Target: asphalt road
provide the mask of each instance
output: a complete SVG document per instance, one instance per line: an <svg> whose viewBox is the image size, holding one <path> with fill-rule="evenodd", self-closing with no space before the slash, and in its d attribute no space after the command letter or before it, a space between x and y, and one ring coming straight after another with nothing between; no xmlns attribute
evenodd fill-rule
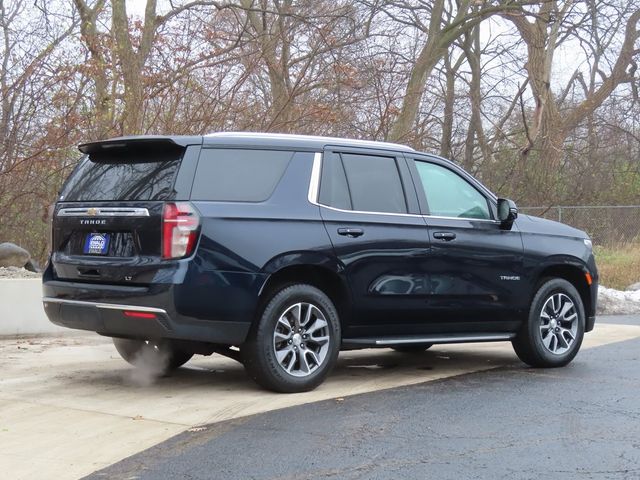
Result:
<svg viewBox="0 0 640 480"><path fill-rule="evenodd" d="M212 425L203 430L189 431L94 474L88 478L197 479L426 479L640 479L640 338L582 351L570 366L561 369L535 370L518 363L488 371L468 374L428 383L299 406ZM617 323L640 324L640 316L612 318Z"/></svg>

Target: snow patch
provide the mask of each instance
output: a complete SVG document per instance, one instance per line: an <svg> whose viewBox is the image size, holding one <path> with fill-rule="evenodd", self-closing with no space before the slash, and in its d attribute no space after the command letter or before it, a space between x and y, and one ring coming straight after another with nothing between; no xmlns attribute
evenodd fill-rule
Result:
<svg viewBox="0 0 640 480"><path fill-rule="evenodd" d="M621 291L600 286L598 292L598 298L597 313L601 315L613 315L636 314L640 314L640 290L634 291Z"/></svg>

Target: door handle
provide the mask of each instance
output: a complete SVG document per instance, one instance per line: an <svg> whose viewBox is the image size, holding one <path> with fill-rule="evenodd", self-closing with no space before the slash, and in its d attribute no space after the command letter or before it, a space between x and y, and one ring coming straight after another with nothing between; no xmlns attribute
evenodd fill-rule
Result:
<svg viewBox="0 0 640 480"><path fill-rule="evenodd" d="M363 230L359 228L338 228L336 232L340 235L345 236L352 238L360 237L364 234L364 230Z"/></svg>
<svg viewBox="0 0 640 480"><path fill-rule="evenodd" d="M456 234L452 232L434 232L433 237L440 240L446 241L450 241L455 239L456 238Z"/></svg>

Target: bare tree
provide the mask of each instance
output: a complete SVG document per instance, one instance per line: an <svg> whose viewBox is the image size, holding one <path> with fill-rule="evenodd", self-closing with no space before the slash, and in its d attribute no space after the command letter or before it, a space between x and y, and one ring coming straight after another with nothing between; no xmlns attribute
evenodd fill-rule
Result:
<svg viewBox="0 0 640 480"><path fill-rule="evenodd" d="M152 133L200 134L215 130L256 130L310 133L399 141L453 158L497 191L530 205L558 202L636 202L640 194L640 104L636 66L640 50L638 3L619 0L446 0L191 0L163 2L144 0L144 15L130 16L125 0L74 0L70 2L45 2L41 0L0 1L0 240L23 239L34 255L44 257L46 240L45 208L78 158L76 143L121 134Z"/></svg>
<svg viewBox="0 0 640 480"><path fill-rule="evenodd" d="M93 97L93 109L95 116L95 123L93 127L93 137L97 139L107 137L112 127L114 113L115 101L109 90L109 79L108 75L110 64L108 50L107 36L101 33L98 28L98 21L100 14L104 11L106 0L97 0L93 6L83 0L73 0L80 18L80 27L81 37L90 55L90 59L85 72L93 81L95 91Z"/></svg>
<svg viewBox="0 0 640 480"><path fill-rule="evenodd" d="M127 13L125 0L111 0L111 22L110 29L106 34L99 31L98 26L99 16L105 11L105 0L97 0L93 6L89 6L84 0L73 0L80 14L82 38L91 55L92 65L91 73L95 86L95 97L94 102L97 114L96 136L101 137L114 126L120 134L138 134L144 132L145 68L157 39L157 33L162 26L175 17L196 7L224 8L229 5L213 1L194 1L171 7L169 11L160 15L157 10L157 0L146 0L144 18L137 29L133 28ZM115 87L117 77L121 77L124 92L119 93ZM111 67L112 87L109 93L108 67ZM116 113L117 99L122 103L121 111ZM112 46L112 50L104 50L110 42ZM110 66L107 58L109 52L112 56Z"/></svg>
<svg viewBox="0 0 640 480"><path fill-rule="evenodd" d="M240 0L241 5L240 14L245 20L243 26L258 59L258 69L254 74L259 76L261 67L266 72L267 98L267 116L263 128L267 130L288 131L300 128L299 122L308 112L298 100L305 95L308 101L313 92L331 86L330 76L340 51L359 42L367 37L373 16L371 9L359 10L357 5L351 2L275 1Z"/></svg>
<svg viewBox="0 0 640 480"><path fill-rule="evenodd" d="M520 3L511 1L497 2L475 2L471 0L448 2L441 0L411 2L403 0L390 0L383 8L384 12L395 21L416 28L423 36L423 44L413 64L399 114L389 135L391 141L406 141L411 139L413 126L416 120L427 80L436 66L446 55L450 46L464 34L492 15L502 12L506 12L518 7Z"/></svg>
<svg viewBox="0 0 640 480"><path fill-rule="evenodd" d="M58 69L63 59L62 51L76 25L65 8L33 12L32 2L19 0L8 3L0 0L0 231L0 241L12 240L22 244L39 256L46 252L45 233L46 224L42 220L42 215L55 192L52 179L62 164L52 155L68 142L68 120L77 104L72 96L67 96L65 74ZM60 123L52 123L53 118L60 118Z"/></svg>
<svg viewBox="0 0 640 480"><path fill-rule="evenodd" d="M569 135L610 96L618 86L633 81L636 68L635 59L640 52L637 42L640 37L638 26L640 19L640 9L632 9L626 2L612 12L612 6L597 2L589 2L584 10L575 5L571 0L561 1L547 1L535 10L512 11L502 15L515 25L527 47L527 60L525 66L535 104L535 108L530 119L525 118L526 142L520 153L526 157L534 150L538 153L539 170L548 174L538 179L543 182L558 169L564 154L564 144ZM552 87L554 83L552 71L554 56L560 44L570 38L586 41L589 46L587 54L590 62L589 81L582 100L571 105L563 102L572 83L583 77L580 71L576 72L560 95L554 94ZM591 37L587 39L579 37L589 18L603 21L602 12L598 12L599 8L615 14L615 19L609 24L607 39L596 33L600 30L597 24L590 24ZM616 22L623 26L621 45L616 54L612 54L612 42L618 28ZM612 66L607 73L605 51L612 59ZM537 188L543 196L550 194L548 189Z"/></svg>

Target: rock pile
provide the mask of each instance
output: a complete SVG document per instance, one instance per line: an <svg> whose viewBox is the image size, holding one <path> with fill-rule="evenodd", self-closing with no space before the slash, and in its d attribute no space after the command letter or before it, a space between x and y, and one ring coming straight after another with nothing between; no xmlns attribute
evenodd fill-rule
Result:
<svg viewBox="0 0 640 480"><path fill-rule="evenodd" d="M32 272L37 272L38 270L36 263L32 260L29 252L23 248L13 243L5 242L0 244L0 268L15 267L20 269L24 268Z"/></svg>

